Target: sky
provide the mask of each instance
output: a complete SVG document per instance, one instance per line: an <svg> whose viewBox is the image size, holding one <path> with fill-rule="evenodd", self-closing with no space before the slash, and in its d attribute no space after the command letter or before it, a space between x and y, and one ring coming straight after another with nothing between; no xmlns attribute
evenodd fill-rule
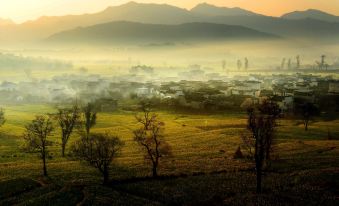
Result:
<svg viewBox="0 0 339 206"><path fill-rule="evenodd" d="M35 19L41 16L51 16L73 14L94 13L103 10L109 6L113 6L123 4L128 2L131 0L0 0L0 18L8 18L13 20L18 23L19 23L29 20ZM196 5L205 2L219 6L232 7L239 7L263 14L273 16L279 16L287 12L298 10L305 10L310 8L322 10L339 16L339 0L134 0L135 2L146 3L165 3L183 8L190 9Z"/></svg>

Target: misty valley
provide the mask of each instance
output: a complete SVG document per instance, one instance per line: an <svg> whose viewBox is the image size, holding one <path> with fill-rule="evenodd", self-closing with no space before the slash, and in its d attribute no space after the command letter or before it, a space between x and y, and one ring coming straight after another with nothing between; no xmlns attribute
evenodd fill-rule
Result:
<svg viewBox="0 0 339 206"><path fill-rule="evenodd" d="M130 2L117 6L112 6L100 12L80 15L46 16L20 23L0 18L0 205L209 205L338 205L339 201L339 17L316 9L289 12L279 17L268 16L240 8L220 7L205 3L199 4L190 10L164 4Z"/></svg>

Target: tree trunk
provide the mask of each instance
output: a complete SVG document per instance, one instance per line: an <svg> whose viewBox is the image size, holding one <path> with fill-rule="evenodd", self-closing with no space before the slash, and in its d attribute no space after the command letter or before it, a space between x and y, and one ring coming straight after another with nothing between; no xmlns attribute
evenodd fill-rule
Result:
<svg viewBox="0 0 339 206"><path fill-rule="evenodd" d="M62 157L65 157L65 148L66 146L63 142L62 147Z"/></svg>
<svg viewBox="0 0 339 206"><path fill-rule="evenodd" d="M88 140L89 139L90 129L87 125L86 127L86 139Z"/></svg>
<svg viewBox="0 0 339 206"><path fill-rule="evenodd" d="M305 131L308 131L308 121L306 120L304 124L305 126Z"/></svg>
<svg viewBox="0 0 339 206"><path fill-rule="evenodd" d="M109 172L108 167L104 166L103 175L103 185L108 185L109 179Z"/></svg>
<svg viewBox="0 0 339 206"><path fill-rule="evenodd" d="M152 173L153 177L158 177L157 170L157 165L155 164L153 164Z"/></svg>
<svg viewBox="0 0 339 206"><path fill-rule="evenodd" d="M256 173L257 187L256 189L257 193L261 193L262 189L262 170L264 158L265 152L266 152L264 147L262 137L260 137L260 139L258 134L256 141L255 161L256 165Z"/></svg>
<svg viewBox="0 0 339 206"><path fill-rule="evenodd" d="M257 170L256 178L257 180L257 185L256 189L257 193L261 193L262 189L261 185L262 181L262 171L260 166L257 166L256 170Z"/></svg>
<svg viewBox="0 0 339 206"><path fill-rule="evenodd" d="M46 160L46 156L44 151L42 155L43 165L43 175L46 176L47 176Z"/></svg>

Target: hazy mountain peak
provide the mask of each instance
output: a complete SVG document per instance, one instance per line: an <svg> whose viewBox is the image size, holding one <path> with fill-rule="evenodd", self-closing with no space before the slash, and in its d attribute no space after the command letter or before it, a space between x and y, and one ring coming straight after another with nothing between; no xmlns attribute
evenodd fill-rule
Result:
<svg viewBox="0 0 339 206"><path fill-rule="evenodd" d="M301 11L294 11L283 15L280 17L287 19L303 19L310 18L324 21L335 22L339 22L339 16L336 16L325 12L320 10L314 9L307 9L309 10Z"/></svg>
<svg viewBox="0 0 339 206"><path fill-rule="evenodd" d="M206 15L215 16L244 16L259 15L255 13L241 8L239 7L235 7L231 8L227 7L217 7L217 6L206 3L203 3L199 4L190 10L193 12Z"/></svg>

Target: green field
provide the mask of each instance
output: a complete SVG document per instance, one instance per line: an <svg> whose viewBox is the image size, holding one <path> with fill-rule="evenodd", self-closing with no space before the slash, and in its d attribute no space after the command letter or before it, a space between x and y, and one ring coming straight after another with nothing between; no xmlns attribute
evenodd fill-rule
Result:
<svg viewBox="0 0 339 206"><path fill-rule="evenodd" d="M150 175L150 168L144 161L138 146L133 140L132 131L138 127L137 123L132 112L120 111L112 114L104 113L99 113L97 123L92 132L103 132L108 131L119 136L126 143L121 153L114 163L111 172L111 178L117 182L113 181L111 187L101 187L101 176L95 169L88 166L61 156L60 135L57 127L51 140L55 143L50 149L50 156L47 163L50 178L42 178L41 161L36 154L26 153L20 148L23 143L22 133L24 129L24 125L30 122L36 114L52 113L56 110L52 106L44 105L20 105L16 106L4 106L7 121L1 129L0 144L0 205L22 204L27 205L74 205L78 203L86 205L220 205L289 205L293 204L320 205L337 205L339 201L339 120L327 121L316 119L310 124L309 131L305 132L300 120L283 119L279 120L278 133L275 141L272 166L264 175L264 193L258 197L255 193L255 175L252 162L245 159L234 159L233 155L238 147L243 145L239 134L246 129L246 114L233 114L203 115L181 114L159 111L160 120L165 121L165 137L173 149L173 156L161 162L159 174L167 177L160 180L141 179ZM75 133L71 138L69 145L79 137ZM135 177L140 179L125 181Z"/></svg>

